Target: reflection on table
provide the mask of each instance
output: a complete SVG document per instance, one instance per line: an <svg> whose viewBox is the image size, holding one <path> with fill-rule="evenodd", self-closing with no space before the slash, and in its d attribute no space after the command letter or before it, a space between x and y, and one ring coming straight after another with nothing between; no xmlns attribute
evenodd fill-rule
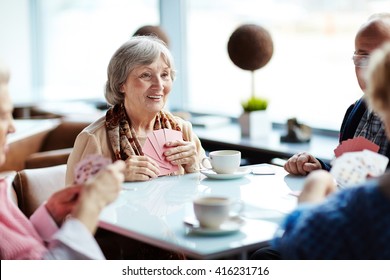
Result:
<svg viewBox="0 0 390 280"><path fill-rule="evenodd" d="M210 179L199 173L176 176L161 177L147 182L139 182L125 183L118 199L104 210L100 218L100 227L152 245L182 253L191 258L204 259L239 256L246 259L248 251L255 249L262 243L271 239L283 217L296 206L296 197L291 193L301 188L303 177L291 177L281 167L271 166L275 171L275 175L254 175L250 173L239 179L227 180ZM244 201L245 206L242 218L245 222L239 230L230 234L212 235L202 235L193 232L183 224L185 219L194 217L192 202L195 197L207 195L225 196ZM247 166L251 168L255 166Z"/></svg>

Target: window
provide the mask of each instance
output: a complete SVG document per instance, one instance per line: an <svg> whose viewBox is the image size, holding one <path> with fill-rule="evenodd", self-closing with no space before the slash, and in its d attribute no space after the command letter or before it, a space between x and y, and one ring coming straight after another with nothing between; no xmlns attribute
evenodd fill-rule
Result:
<svg viewBox="0 0 390 280"><path fill-rule="evenodd" d="M135 0L72 0L38 0L36 8L41 20L36 32L40 33L41 43L35 51L41 54L43 64L42 77L38 77L40 81L40 99L46 100L83 99L94 98L104 100L104 87L106 79L106 68L111 57L118 47L134 33L141 25L159 25L159 15L158 0L139 1Z"/></svg>
<svg viewBox="0 0 390 280"><path fill-rule="evenodd" d="M238 116L241 112L240 102L251 95L251 75L249 71L242 70L232 63L227 52L227 43L232 32L241 24L254 23L267 28L273 38L274 46L274 53L270 63L255 72L255 82L256 94L270 99L269 112L273 121L285 123L288 118L295 117L300 121L315 127L338 130L347 107L360 97L362 93L357 83L351 58L354 51L354 36L360 25L374 12L390 11L390 1L350 0L268 0L264 1L252 0L237 1L233 0L190 0L188 20L188 49L189 105L191 110Z"/></svg>

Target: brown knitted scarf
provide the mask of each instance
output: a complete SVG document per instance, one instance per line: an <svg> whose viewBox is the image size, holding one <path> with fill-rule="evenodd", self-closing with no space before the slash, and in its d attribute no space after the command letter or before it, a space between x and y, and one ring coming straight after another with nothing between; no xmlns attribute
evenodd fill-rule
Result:
<svg viewBox="0 0 390 280"><path fill-rule="evenodd" d="M136 135L135 131L131 125L131 121L128 117L123 103L114 106L109 109L106 114L106 130L116 159L126 160L131 155L143 155L142 149ZM170 113L161 111L156 115L153 129L156 130L164 128L181 131L181 129L174 119L174 118Z"/></svg>

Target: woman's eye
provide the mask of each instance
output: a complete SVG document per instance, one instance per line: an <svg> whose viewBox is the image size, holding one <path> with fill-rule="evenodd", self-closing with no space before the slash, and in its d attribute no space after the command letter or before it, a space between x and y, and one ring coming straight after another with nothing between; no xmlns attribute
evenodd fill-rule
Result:
<svg viewBox="0 0 390 280"><path fill-rule="evenodd" d="M140 75L140 78L143 79L150 79L152 75L149 73L144 73Z"/></svg>
<svg viewBox="0 0 390 280"><path fill-rule="evenodd" d="M168 80L170 78L170 74L168 72L164 72L165 73L162 73L161 77L163 78L161 79Z"/></svg>

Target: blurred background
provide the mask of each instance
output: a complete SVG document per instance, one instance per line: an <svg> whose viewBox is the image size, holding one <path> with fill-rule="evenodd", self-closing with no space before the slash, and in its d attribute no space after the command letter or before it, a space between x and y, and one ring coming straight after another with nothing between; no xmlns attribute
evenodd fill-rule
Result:
<svg viewBox="0 0 390 280"><path fill-rule="evenodd" d="M274 53L270 62L263 68L255 72L256 95L269 99L269 113L274 123L285 123L288 118L294 117L313 127L334 131L338 131L346 108L363 94L357 84L351 57L354 51L354 36L360 25L374 12L390 12L390 0L199 0L0 0L0 55L11 67L12 75L10 92L17 107L26 104L51 104L69 112L84 110L84 104L104 104L103 90L106 79L106 68L113 52L142 25L160 25L168 34L178 73L168 105L170 110L219 115L235 118L242 114L241 101L249 97L251 93L251 73L235 66L229 58L227 51L227 43L232 32L240 25L250 23L261 25L269 31L274 42Z"/></svg>

